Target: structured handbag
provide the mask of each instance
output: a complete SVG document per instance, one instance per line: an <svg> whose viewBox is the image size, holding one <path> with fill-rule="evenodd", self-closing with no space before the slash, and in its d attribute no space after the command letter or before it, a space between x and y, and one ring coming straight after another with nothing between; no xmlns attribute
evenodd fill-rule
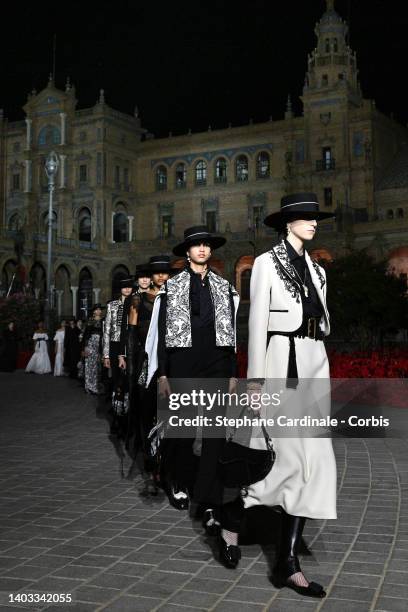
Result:
<svg viewBox="0 0 408 612"><path fill-rule="evenodd" d="M270 438L263 424L262 429L265 441L266 449L253 449L233 441L233 434L227 439L220 457L218 463L220 478L225 486L233 488L237 487L243 488L260 481L265 478L272 468L275 461L276 455Z"/></svg>

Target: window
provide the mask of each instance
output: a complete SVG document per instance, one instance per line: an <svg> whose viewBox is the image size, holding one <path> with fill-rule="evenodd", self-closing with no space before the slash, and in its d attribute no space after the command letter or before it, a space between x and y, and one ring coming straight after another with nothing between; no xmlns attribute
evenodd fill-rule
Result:
<svg viewBox="0 0 408 612"><path fill-rule="evenodd" d="M324 205L328 207L332 206L333 201L333 197L332 188L330 187L325 187L324 190Z"/></svg>
<svg viewBox="0 0 408 612"><path fill-rule="evenodd" d="M87 139L87 132L85 131L81 131L79 135L79 138L80 142L85 142Z"/></svg>
<svg viewBox="0 0 408 612"><path fill-rule="evenodd" d="M227 163L225 159L224 158L220 158L216 160L215 169L215 183L223 183L227 182Z"/></svg>
<svg viewBox="0 0 408 612"><path fill-rule="evenodd" d="M258 179L268 178L270 175L270 155L266 152L262 152L258 154L256 164L256 173Z"/></svg>
<svg viewBox="0 0 408 612"><path fill-rule="evenodd" d="M156 190L166 190L167 188L167 170L165 166L161 165L156 170Z"/></svg>
<svg viewBox="0 0 408 612"><path fill-rule="evenodd" d="M362 132L354 132L353 137L353 153L355 157L363 156L364 152L364 133Z"/></svg>
<svg viewBox="0 0 408 612"><path fill-rule="evenodd" d="M323 169L327 170L332 168L333 166L333 161L331 147L324 147L322 150Z"/></svg>
<svg viewBox="0 0 408 612"><path fill-rule="evenodd" d="M322 85L323 87L328 85L328 76L329 75L325 74L323 75L322 76Z"/></svg>
<svg viewBox="0 0 408 612"><path fill-rule="evenodd" d="M20 173L14 173L12 176L12 190L15 191L19 191L20 189Z"/></svg>
<svg viewBox="0 0 408 612"><path fill-rule="evenodd" d="M404 216L404 210L402 208L398 208L396 212L397 214L396 213L397 218L403 218Z"/></svg>
<svg viewBox="0 0 408 612"><path fill-rule="evenodd" d="M391 209L390 208L387 212L386 217L388 219L394 219L394 211Z"/></svg>
<svg viewBox="0 0 408 612"><path fill-rule="evenodd" d="M337 53L338 51L338 40L339 39L335 38L333 40L333 49L334 53Z"/></svg>
<svg viewBox="0 0 408 612"><path fill-rule="evenodd" d="M344 80L344 73L339 73L338 76L338 80L340 81Z"/></svg>
<svg viewBox="0 0 408 612"><path fill-rule="evenodd" d="M120 187L120 166L115 166L115 173L114 180L115 188L119 189Z"/></svg>
<svg viewBox="0 0 408 612"><path fill-rule="evenodd" d="M128 168L124 168L123 172L124 184L124 188L127 192L129 189L129 170Z"/></svg>
<svg viewBox="0 0 408 612"><path fill-rule="evenodd" d="M328 53L330 52L330 39L326 38L328 39L325 39L325 52Z"/></svg>
<svg viewBox="0 0 408 612"><path fill-rule="evenodd" d="M114 214L113 223L113 240L115 243L126 242L128 241L128 222L126 214L122 212L118 212Z"/></svg>
<svg viewBox="0 0 408 612"><path fill-rule="evenodd" d="M264 216L264 206L260 205L252 207L252 228L257 229L260 227Z"/></svg>
<svg viewBox="0 0 408 612"><path fill-rule="evenodd" d="M235 164L236 178L237 181L244 182L248 181L248 160L246 156L244 155L240 155L236 160Z"/></svg>
<svg viewBox="0 0 408 612"><path fill-rule="evenodd" d="M177 165L175 173L176 184L176 188L179 189L185 188L186 184L186 168L185 164L181 163Z"/></svg>
<svg viewBox="0 0 408 612"><path fill-rule="evenodd" d="M166 239L172 236L172 215L168 214L164 215L162 215L161 220L161 238Z"/></svg>
<svg viewBox="0 0 408 612"><path fill-rule="evenodd" d="M16 213L12 215L9 220L8 227L9 230L19 230L20 228L20 219L18 214Z"/></svg>
<svg viewBox="0 0 408 612"><path fill-rule="evenodd" d="M196 185L204 185L206 184L207 176L207 164L205 161L201 160L196 164L195 169L195 181Z"/></svg>
<svg viewBox="0 0 408 612"><path fill-rule="evenodd" d="M217 212L215 211L207 211L206 213L205 224L210 232L216 232L217 230Z"/></svg>
<svg viewBox="0 0 408 612"><path fill-rule="evenodd" d="M87 208L84 208L80 211L78 219L79 221L78 227L79 231L79 240L85 242L91 242L91 211Z"/></svg>
<svg viewBox="0 0 408 612"><path fill-rule="evenodd" d="M60 132L58 128L54 126L45 126L40 130L38 138L38 144L39 146L60 144L61 140L60 136Z"/></svg>
<svg viewBox="0 0 408 612"><path fill-rule="evenodd" d="M79 182L82 183L86 183L87 181L87 165L83 164L82 163L79 167Z"/></svg>
<svg viewBox="0 0 408 612"><path fill-rule="evenodd" d="M49 220L49 218L48 211L43 214L42 222L42 229L44 233L48 232ZM52 229L55 230L57 229L57 213L53 210L51 220L52 218Z"/></svg>

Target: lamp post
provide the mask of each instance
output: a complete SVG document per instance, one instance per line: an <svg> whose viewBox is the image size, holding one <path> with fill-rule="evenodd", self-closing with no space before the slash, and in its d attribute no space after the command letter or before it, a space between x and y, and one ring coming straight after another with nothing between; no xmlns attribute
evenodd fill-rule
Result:
<svg viewBox="0 0 408 612"><path fill-rule="evenodd" d="M48 156L45 163L45 171L48 179L49 199L48 222L48 240L47 263L47 292L45 317L47 330L49 331L50 319L50 312L52 300L51 291L52 242L53 216L53 195L55 187L55 179L58 171L59 161L57 154L53 151L51 151Z"/></svg>

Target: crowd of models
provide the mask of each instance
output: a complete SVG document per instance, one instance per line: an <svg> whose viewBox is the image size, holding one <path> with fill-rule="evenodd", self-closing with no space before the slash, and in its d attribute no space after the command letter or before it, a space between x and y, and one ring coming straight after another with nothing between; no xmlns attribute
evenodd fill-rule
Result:
<svg viewBox="0 0 408 612"><path fill-rule="evenodd" d="M83 376L86 393L103 394L103 372L109 372L110 438L121 442L132 459L141 458L146 495L156 496L160 488L165 491L172 506L181 511L194 507L208 536L217 538L219 559L227 568L236 569L241 557L239 536L245 510L255 506L273 507L280 515L278 546L272 581L276 587L288 587L305 596L321 598L326 595L323 586L307 579L299 564L299 551L306 519L336 519L336 463L330 438L272 438L276 459L266 478L225 496L226 488L219 469L219 461L225 445L225 437L198 436L189 438L164 437L159 444L152 444L152 434L157 428L157 400L164 400L177 389L181 379L224 379L226 391L235 391L237 383L236 343L236 317L240 298L234 287L211 268L209 262L213 251L223 246L227 240L209 231L205 225L185 229L183 242L173 249L174 256L186 258L185 268L173 269L169 255L157 255L137 267L135 276L121 281L120 296L107 304L105 318L101 304L95 304L90 318L82 329L75 320L62 322L54 337L55 355L54 375ZM255 259L251 277L248 354L247 391L250 397L266 388L270 380L283 379L294 403L302 402L297 382L304 380L329 379L329 367L323 339L331 332L326 302L326 277L324 269L311 259L303 246L315 236L318 221L333 215L320 210L315 193L298 193L283 197L279 211L268 216L264 223L278 232L278 242L268 251ZM48 335L40 323L33 337L35 349L25 371L43 374L52 371L47 348ZM13 324L9 324L5 339L6 347L0 355L1 370L7 370L16 354ZM259 437L254 434L248 446L259 448Z"/></svg>

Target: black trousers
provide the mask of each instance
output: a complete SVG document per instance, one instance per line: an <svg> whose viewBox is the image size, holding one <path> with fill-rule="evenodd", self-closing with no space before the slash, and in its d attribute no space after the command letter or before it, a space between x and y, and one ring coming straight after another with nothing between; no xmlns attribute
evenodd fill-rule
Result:
<svg viewBox="0 0 408 612"><path fill-rule="evenodd" d="M218 459L225 443L225 438L221 428L217 428L218 438L206 436L205 427L202 434L201 456L196 456L193 451L194 438L165 438L162 444L161 453L162 477L167 482L173 482L188 489L196 502L207 507L220 506L223 501L223 485L218 475ZM213 327L192 329L192 348L170 350L168 356L168 376L172 386L172 379L209 379L229 379L233 372L234 354L231 350L217 347L215 343L215 333Z"/></svg>

